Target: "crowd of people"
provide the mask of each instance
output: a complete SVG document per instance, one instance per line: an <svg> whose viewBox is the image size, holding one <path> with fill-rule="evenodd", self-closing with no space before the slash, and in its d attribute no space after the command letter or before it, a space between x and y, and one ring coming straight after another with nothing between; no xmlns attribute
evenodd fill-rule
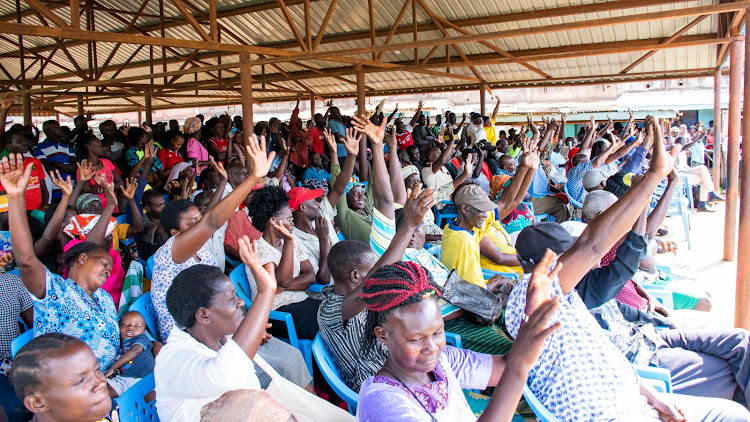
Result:
<svg viewBox="0 0 750 422"><path fill-rule="evenodd" d="M383 103L370 115L344 116L334 104L305 124L299 117L299 101L288 123L275 118L255 124L253 133L243 133L242 117L225 115L133 127L102 121L97 135L87 126L93 116L77 116L72 130L51 119L41 126L3 125L14 97L6 94L0 105L3 150L0 163L0 233L3 237L0 280L0 421L118 421L116 399L150 374L154 374L156 407L161 421L210 421L245 408L260 420L295 420L278 396L259 393L273 383L282 392L332 397L319 376L315 384L301 351L282 340L287 331L268 322L271 311L290 313L299 340L322 339L345 383L359 395L356 418L361 421L511 421L525 385L559 420L750 421L750 334L746 330L693 327L662 307L643 285L659 284L673 295L676 309L711 310L711 294L695 282L662 279L654 263L659 252L674 251L677 245L661 239L662 224L677 189L700 188L697 209L710 212L713 202L721 201L704 163L704 142L714 134L700 124L689 127L650 116L639 122L588 121L575 136L565 136L570 128L564 115L500 131L495 124L499 100L491 116L444 113L431 122L421 103L412 118L383 113ZM509 352L482 353L446 345L446 321L459 315L476 324L489 324L513 342ZM634 364L670 369L674 394L660 393L638 377ZM241 300L227 274L241 262L245 266L252 304ZM148 291L159 327L150 333L144 316L129 307ZM469 404L463 390L494 391L479 410ZM489 320L475 306L487 297L505 313ZM12 357L10 345L25 327L35 336ZM447 316L443 310L453 302L462 309ZM143 264L153 262L148 279Z"/></svg>

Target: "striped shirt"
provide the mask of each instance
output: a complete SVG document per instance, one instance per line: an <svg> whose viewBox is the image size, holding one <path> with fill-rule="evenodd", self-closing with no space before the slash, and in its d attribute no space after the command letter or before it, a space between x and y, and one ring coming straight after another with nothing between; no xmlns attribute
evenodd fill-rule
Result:
<svg viewBox="0 0 750 422"><path fill-rule="evenodd" d="M42 160L43 159L50 163L71 164L71 159L75 159L75 155L73 149L68 145L61 143L57 143L46 140L34 146L33 155L36 159ZM59 198L63 195L61 191L56 185L52 185L52 198ZM77 175L69 173L60 173L64 181L69 175L74 184Z"/></svg>
<svg viewBox="0 0 750 422"><path fill-rule="evenodd" d="M342 303L345 296L334 293L332 287L325 287L321 292L327 297L320 305L317 318L321 336L327 348L332 355L337 368L346 384L354 391L358 392L363 381L380 370L385 362L387 355L387 351L381 344L376 342L376 347L368 351L364 354L360 353L363 335L365 331L368 312L366 309L344 322L342 318Z"/></svg>

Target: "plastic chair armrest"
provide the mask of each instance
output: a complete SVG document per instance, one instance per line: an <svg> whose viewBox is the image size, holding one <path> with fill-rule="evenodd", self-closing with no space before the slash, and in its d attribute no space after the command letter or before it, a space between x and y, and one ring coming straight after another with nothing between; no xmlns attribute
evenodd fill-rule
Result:
<svg viewBox="0 0 750 422"><path fill-rule="evenodd" d="M296 330L291 314L285 312L275 311L270 311L269 319L285 323L287 329L289 342L293 347L298 348L299 342L296 334Z"/></svg>

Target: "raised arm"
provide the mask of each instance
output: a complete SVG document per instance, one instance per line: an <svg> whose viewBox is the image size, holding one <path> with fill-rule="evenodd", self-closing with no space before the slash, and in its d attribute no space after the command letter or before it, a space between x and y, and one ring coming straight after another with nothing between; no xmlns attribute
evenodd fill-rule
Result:
<svg viewBox="0 0 750 422"><path fill-rule="evenodd" d="M667 185L662 195L654 209L651 212L648 217L645 235L646 234L649 240L653 239L670 207L674 192L679 182L678 176L674 168L667 177L668 181Z"/></svg>
<svg viewBox="0 0 750 422"><path fill-rule="evenodd" d="M586 121L586 130L584 139L579 149L579 153L583 153L586 151L590 150L593 142L594 135L596 131L596 122L592 114L590 121Z"/></svg>
<svg viewBox="0 0 750 422"><path fill-rule="evenodd" d="M394 218L394 200L393 193L389 185L389 176L384 159L383 144L385 133L385 122L381 122L380 126L376 126L363 114L360 116L354 116L352 120L353 129L366 135L370 140L373 146L373 193L374 207L386 217L390 219ZM351 135L347 132L347 138Z"/></svg>
<svg viewBox="0 0 750 422"><path fill-rule="evenodd" d="M153 141L149 141L144 148L144 154L140 161L130 170L129 177L139 177L144 180L148 181L149 177L149 172L152 166L153 162L156 157L156 148Z"/></svg>
<svg viewBox="0 0 750 422"><path fill-rule="evenodd" d="M474 172L475 168L475 164L471 155L469 155L465 161L464 166L464 171L452 182L454 189L457 189L460 185L464 183L469 176Z"/></svg>
<svg viewBox="0 0 750 422"><path fill-rule="evenodd" d="M398 104L396 104L396 106L391 114L387 117L386 124L390 123L390 121L394 118L398 111Z"/></svg>
<svg viewBox="0 0 750 422"><path fill-rule="evenodd" d="M278 290L302 291L306 289L316 281L316 276L312 266L308 260L300 262L300 274L294 277L295 251L295 243L296 241L290 231L283 225L273 221L269 222L281 235L284 239L284 243L282 247L282 253L280 261L278 265L272 262L265 264L264 268L275 275Z"/></svg>
<svg viewBox="0 0 750 422"><path fill-rule="evenodd" d="M290 153L290 146L284 138L280 136L279 139L280 142L277 144L281 150L281 160L276 170L273 174L272 177L278 180L280 186L282 182L284 174L286 170L288 160ZM299 148L299 145L296 147Z"/></svg>
<svg viewBox="0 0 750 422"><path fill-rule="evenodd" d="M404 206L404 212L403 223L396 233L390 244L383 254L368 273L365 278L369 277L376 270L381 267L397 262L403 259L403 255L412 237L414 231L422 222L427 212L436 203L435 194L430 186L420 193L421 184L411 193ZM355 289L344 297L342 304L342 317L343 321L347 321L351 318L357 315L365 309L365 305L362 301L358 300L357 295L362 292L362 283Z"/></svg>
<svg viewBox="0 0 750 422"><path fill-rule="evenodd" d="M392 192L394 202L403 205L407 198L405 183L402 176L400 163L396 155L397 147L397 143L395 133L395 131L391 131L391 135L387 136L388 148L390 154L390 158L388 164L388 173L390 177L390 185Z"/></svg>
<svg viewBox="0 0 750 422"><path fill-rule="evenodd" d="M619 239L623 237L632 227L639 215L631 210L641 210L650 202L652 193L661 180L672 171L676 157L682 147L675 145L668 154L663 143L655 141L652 155L651 166L642 179L614 204L592 222L584 231L573 246L560 257L560 261L564 266L559 276L563 294L567 294L572 291L587 272L594 267ZM660 139L662 135L659 119L654 118L654 132L656 137Z"/></svg>
<svg viewBox="0 0 750 422"><path fill-rule="evenodd" d="M108 250L112 247L111 243L106 241L107 230L112 216L117 204L117 198L114 192L114 184L103 181L102 184L105 189L107 197L107 204L97 222L87 236L85 240L96 244Z"/></svg>
<svg viewBox="0 0 750 422"><path fill-rule="evenodd" d="M172 260L177 263L183 263L193 256L212 235L217 230L231 217L235 210L244 200L258 181L266 175L275 156L274 151L266 156L266 146L264 136L259 141L255 134L251 134L247 152L248 158L254 161L253 171L244 182L239 185L225 198L215 206L208 210L202 218L186 231L178 233L175 238L172 251Z"/></svg>
<svg viewBox="0 0 750 422"><path fill-rule="evenodd" d="M14 102L14 94L11 92L4 94L0 103L0 121L1 119L0 133L4 133L7 119L7 115Z"/></svg>
<svg viewBox="0 0 750 422"><path fill-rule="evenodd" d="M37 256L41 256L47 253L56 240L62 226L65 215L73 189L73 186L69 175L65 181L61 177L59 171L55 170L49 174L52 181L62 192L62 197L60 202L55 210L42 235L34 244L34 251Z"/></svg>
<svg viewBox="0 0 750 422"><path fill-rule="evenodd" d="M276 281L273 276L264 269L257 256L257 244L255 240L251 242L247 236L243 236L238 241L241 261L251 270L257 287L257 293L253 298L252 302L243 319L232 338L243 350L249 358L253 359L259 348L265 331L271 308L277 289Z"/></svg>
<svg viewBox="0 0 750 422"><path fill-rule="evenodd" d="M496 203L498 207L498 213L501 219L506 217L512 210L516 208L527 192L540 161L534 141L526 138L523 143L524 152L520 160L520 165L511 181L510 185L505 189Z"/></svg>
<svg viewBox="0 0 750 422"><path fill-rule="evenodd" d="M556 129L557 125L554 118L547 123L544 134L542 138L538 145L538 151L544 151L549 141L552 137Z"/></svg>
<svg viewBox="0 0 750 422"><path fill-rule="evenodd" d="M409 124L412 127L414 127L419 117L422 113L423 102L421 99L418 104L418 107Z"/></svg>
<svg viewBox="0 0 750 422"><path fill-rule="evenodd" d="M611 117L607 116L608 117L608 121L606 125L600 130L597 132L596 137L597 139L604 136L608 131L612 128L613 124Z"/></svg>
<svg viewBox="0 0 750 422"><path fill-rule="evenodd" d="M633 110L628 109L629 117L625 125L622 130L622 133L628 134L634 122L634 115L632 111Z"/></svg>
<svg viewBox="0 0 750 422"><path fill-rule="evenodd" d="M344 146L347 152L347 156L339 174L336 178L327 197L330 203L334 208L345 192L349 181L352 176L360 146L359 139L355 138L350 139L345 137L344 142ZM326 141L334 144L333 154L335 157L335 142L332 137L330 130L326 130ZM335 163L332 158L332 166L339 161L337 157Z"/></svg>
<svg viewBox="0 0 750 422"><path fill-rule="evenodd" d="M450 161L453 153L455 142L455 136L452 130L449 130L449 141L446 145L446 147L441 154L437 160L431 164L433 172L436 173L445 165ZM444 135L445 127L442 127L439 134L438 138L438 142L444 142Z"/></svg>
<svg viewBox="0 0 750 422"><path fill-rule="evenodd" d="M497 101L495 106L491 115L491 119L493 126L496 119L500 104L500 100L498 96L497 98Z"/></svg>
<svg viewBox="0 0 750 422"><path fill-rule="evenodd" d="M617 137L613 137L610 146L605 150L600 153L592 162L592 168L597 168L605 164L608 164L615 159L610 160L609 161L610 157L625 143Z"/></svg>
<svg viewBox="0 0 750 422"><path fill-rule="evenodd" d="M86 126L87 128L87 123L92 120L93 120L93 114L92 112L88 112L84 117L84 119L83 123L77 126L72 130L71 135L71 139L81 133Z"/></svg>
<svg viewBox="0 0 750 422"><path fill-rule="evenodd" d="M46 269L34 253L33 243L26 213L25 193L31 176L32 166L23 167L24 157L20 154L9 154L8 158L4 157L0 163L0 179L8 197L10 235L13 240L13 254L17 262L21 278L28 291L37 298L42 299L46 296Z"/></svg>
<svg viewBox="0 0 750 422"><path fill-rule="evenodd" d="M219 183L216 190L212 194L211 198L206 207L206 210L210 210L222 199L223 193L226 187L228 179L228 175L221 162L217 163L213 158L214 157L209 157L209 164L216 170L219 175Z"/></svg>
<svg viewBox="0 0 750 422"><path fill-rule="evenodd" d="M127 232L127 238L131 237L136 234L141 233L144 229L143 223L140 217L141 213L139 208L134 199L136 191L138 187L138 182L133 178L127 179L127 188L120 186L120 190L125 198L127 199L128 205L132 217L132 222L129 226Z"/></svg>

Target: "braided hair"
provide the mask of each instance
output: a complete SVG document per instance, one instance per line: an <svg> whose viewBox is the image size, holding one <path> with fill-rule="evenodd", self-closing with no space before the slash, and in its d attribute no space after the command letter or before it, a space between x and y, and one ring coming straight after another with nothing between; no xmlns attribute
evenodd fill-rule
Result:
<svg viewBox="0 0 750 422"><path fill-rule="evenodd" d="M79 339L66 334L51 332L42 335L32 340L22 348L14 358L10 376L11 382L17 395L22 399L37 392L45 391L47 387L44 378L50 374L49 370L45 364L46 360L57 358L69 353L74 347L86 346L84 342Z"/></svg>
<svg viewBox="0 0 750 422"><path fill-rule="evenodd" d="M374 330L376 326L381 326L393 311L407 305L428 300L434 300L441 296L440 288L434 282L430 273L417 263L400 261L393 264L384 266L378 269L364 282L362 293L358 294L358 298L364 302L368 311L365 332L361 350L364 353L374 348L376 344Z"/></svg>

